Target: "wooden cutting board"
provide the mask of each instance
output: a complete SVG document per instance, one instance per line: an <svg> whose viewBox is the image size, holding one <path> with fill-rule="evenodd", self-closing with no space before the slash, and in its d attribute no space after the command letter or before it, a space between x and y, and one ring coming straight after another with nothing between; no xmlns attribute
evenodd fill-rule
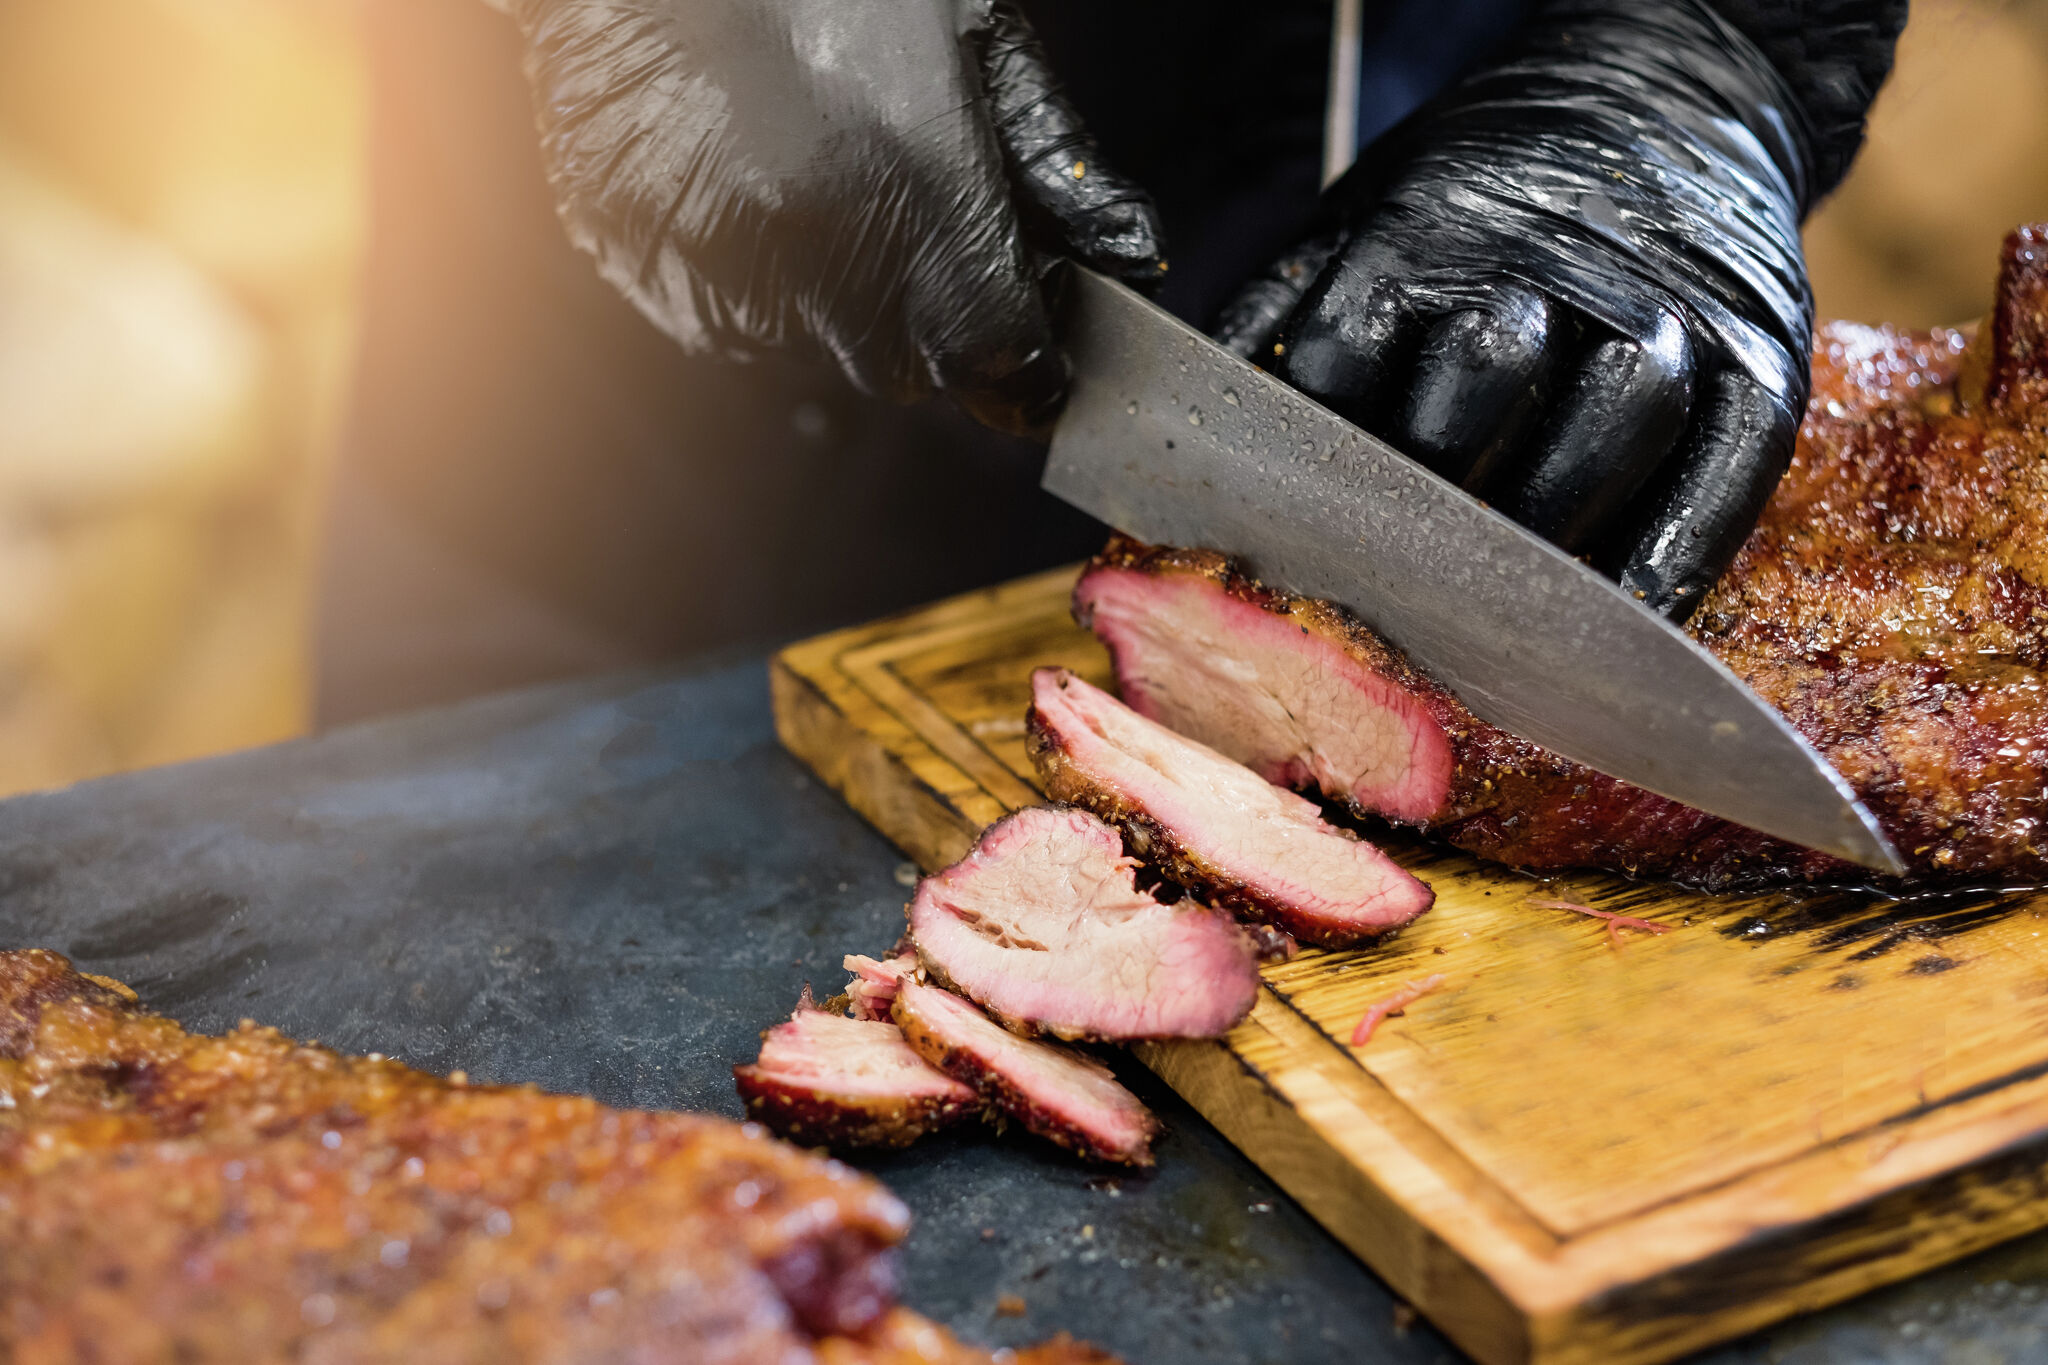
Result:
<svg viewBox="0 0 2048 1365"><path fill-rule="evenodd" d="M1659 1361L1859 1292L2048 1224L2048 896L1972 894L1905 903L1834 891L1717 898L1590 873L1539 881L1386 830L1373 836L1437 890L1436 908L1384 945L1270 966L1256 1011L1223 1042L1145 1045L1138 1054L1397 1290L1484 1364ZM955 861L989 821L1040 798L1023 742L1030 670L1055 663L1109 685L1108 657L1067 615L1068 568L791 646L773 662L774 703L783 743L927 870ZM1364 1010L1406 981L1439 972L1446 982L1355 1050L1346 1041ZM1665 935L1624 930L1535 901L1563 900L1674 925Z"/></svg>

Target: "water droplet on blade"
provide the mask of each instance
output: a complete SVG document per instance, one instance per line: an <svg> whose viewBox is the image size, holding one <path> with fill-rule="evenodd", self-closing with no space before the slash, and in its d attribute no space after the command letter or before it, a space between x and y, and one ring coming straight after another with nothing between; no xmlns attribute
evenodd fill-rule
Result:
<svg viewBox="0 0 2048 1365"><path fill-rule="evenodd" d="M1199 408L1191 407L1188 412L1187 420L1190 425L1198 427L1202 425L1204 420Z"/></svg>
<svg viewBox="0 0 2048 1365"><path fill-rule="evenodd" d="M1231 388L1226 388L1222 394L1222 398L1225 403L1232 406L1240 406L1240 400L1236 391Z"/></svg>

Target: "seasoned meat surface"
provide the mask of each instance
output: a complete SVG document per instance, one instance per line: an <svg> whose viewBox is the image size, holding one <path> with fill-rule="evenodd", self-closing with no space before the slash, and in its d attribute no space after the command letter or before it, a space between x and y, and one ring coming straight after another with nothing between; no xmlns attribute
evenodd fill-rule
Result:
<svg viewBox="0 0 2048 1365"><path fill-rule="evenodd" d="M764 1032L758 1061L734 1067L735 1083L752 1117L794 1142L838 1148L906 1147L925 1134L975 1116L981 1106L973 1089L932 1067L910 1047L895 1024L886 1019L862 1020L810 1007L807 1000L787 1021Z"/></svg>
<svg viewBox="0 0 2048 1365"><path fill-rule="evenodd" d="M905 981L894 1002L894 1017L906 1038L922 1057L949 1075L970 1084L1002 1114L1032 1132L1088 1159L1141 1167L1153 1165L1150 1144L1159 1127L1151 1112L1101 1063L1070 1048L1017 1035L998 1026L973 1004L935 986Z"/></svg>
<svg viewBox="0 0 2048 1365"><path fill-rule="evenodd" d="M54 952L0 951L0 1360L23 1362L476 1362L771 1362L915 1360L922 1319L895 1308L891 1250L908 1225L906 1209L874 1180L776 1141L757 1128L697 1115L616 1111L588 1099L432 1077L376 1056L349 1058L248 1023L222 1037L197 1036L143 1009L125 986L80 974ZM1060 1342L1046 1361L1101 1358ZM951 1343L961 1361L990 1358Z"/></svg>
<svg viewBox="0 0 2048 1365"><path fill-rule="evenodd" d="M1909 334L1837 323L1819 329L1813 394L1792 466L1741 554L1687 628L1790 720L1856 788L1910 864L1914 880L2048 881L2041 826L2048 810L2048 274L2048 228L2026 228L2007 239L1994 309L1973 340L1959 330ZM1122 694L1137 710L1270 776L1397 821L1419 824L1482 856L1529 868L1608 867L1715 887L1865 876L1831 857L1795 848L1594 773L1480 721L1343 609L1270 591L1240 576L1221 556L1114 542L1081 576L1075 612L1110 648Z"/></svg>
<svg viewBox="0 0 2048 1365"><path fill-rule="evenodd" d="M817 1358L819 1365L990 1365L992 1357L987 1351L960 1343L947 1330L901 1307L892 1311L863 1338L834 1337L820 1343ZM994 1358L1004 1365L1120 1365L1116 1358L1094 1347L1062 1335L1048 1342L1000 1353Z"/></svg>
<svg viewBox="0 0 2048 1365"><path fill-rule="evenodd" d="M1084 810L1032 806L991 824L965 859L921 881L907 911L912 941L931 978L975 1001L1015 1031L1103 1041L1219 1036L1249 1013L1259 985L1253 940L1225 914L1187 900L1169 907L1135 885L1135 868L1115 830Z"/></svg>
<svg viewBox="0 0 2048 1365"><path fill-rule="evenodd" d="M1065 669L1042 668L1033 673L1033 704L1027 718L1029 751L1048 796L1091 810L1123 831L1131 851L1210 904L1227 907L1321 947L1346 947L1380 936L1412 920L1434 902L1431 890L1369 843L1323 820L1317 806L1221 754L1148 719Z"/></svg>

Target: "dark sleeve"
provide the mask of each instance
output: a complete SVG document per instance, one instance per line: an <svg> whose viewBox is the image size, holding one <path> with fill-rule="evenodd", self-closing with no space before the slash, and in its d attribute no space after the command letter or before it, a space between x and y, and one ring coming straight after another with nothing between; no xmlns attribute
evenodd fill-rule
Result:
<svg viewBox="0 0 2048 1365"><path fill-rule="evenodd" d="M1867 111L1892 67L1897 39L1907 20L1908 0L1708 0L1711 7L1732 26L1750 39L1783 77L1800 106L1810 139L1810 172L1802 211L1836 188L1862 144Z"/></svg>

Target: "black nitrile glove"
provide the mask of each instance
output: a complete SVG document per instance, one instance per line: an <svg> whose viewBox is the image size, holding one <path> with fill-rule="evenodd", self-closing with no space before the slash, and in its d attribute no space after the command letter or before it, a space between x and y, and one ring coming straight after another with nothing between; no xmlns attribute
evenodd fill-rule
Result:
<svg viewBox="0 0 2048 1365"><path fill-rule="evenodd" d="M1055 413L1069 379L1040 292L1037 252L1064 254L1136 284L1150 285L1163 269L1154 207L1136 186L1107 169L1050 75L1022 14L996 0L500 0L524 31L547 169L572 238L646 315L690 350L744 359L771 348L811 345L833 358L862 390L904 401L942 390L986 424L1013 432L1040 429Z"/></svg>
<svg viewBox="0 0 2048 1365"><path fill-rule="evenodd" d="M1813 309L1797 229L1804 211L1845 171L1904 17L1904 0L1808 0L1724 16L1698 0L1564 0L1545 4L1511 48L1390 133L1326 195L1324 231L1248 287L1222 315L1219 339L1606 572L1655 609L1684 619L1738 550L1788 462L1808 391Z"/></svg>

